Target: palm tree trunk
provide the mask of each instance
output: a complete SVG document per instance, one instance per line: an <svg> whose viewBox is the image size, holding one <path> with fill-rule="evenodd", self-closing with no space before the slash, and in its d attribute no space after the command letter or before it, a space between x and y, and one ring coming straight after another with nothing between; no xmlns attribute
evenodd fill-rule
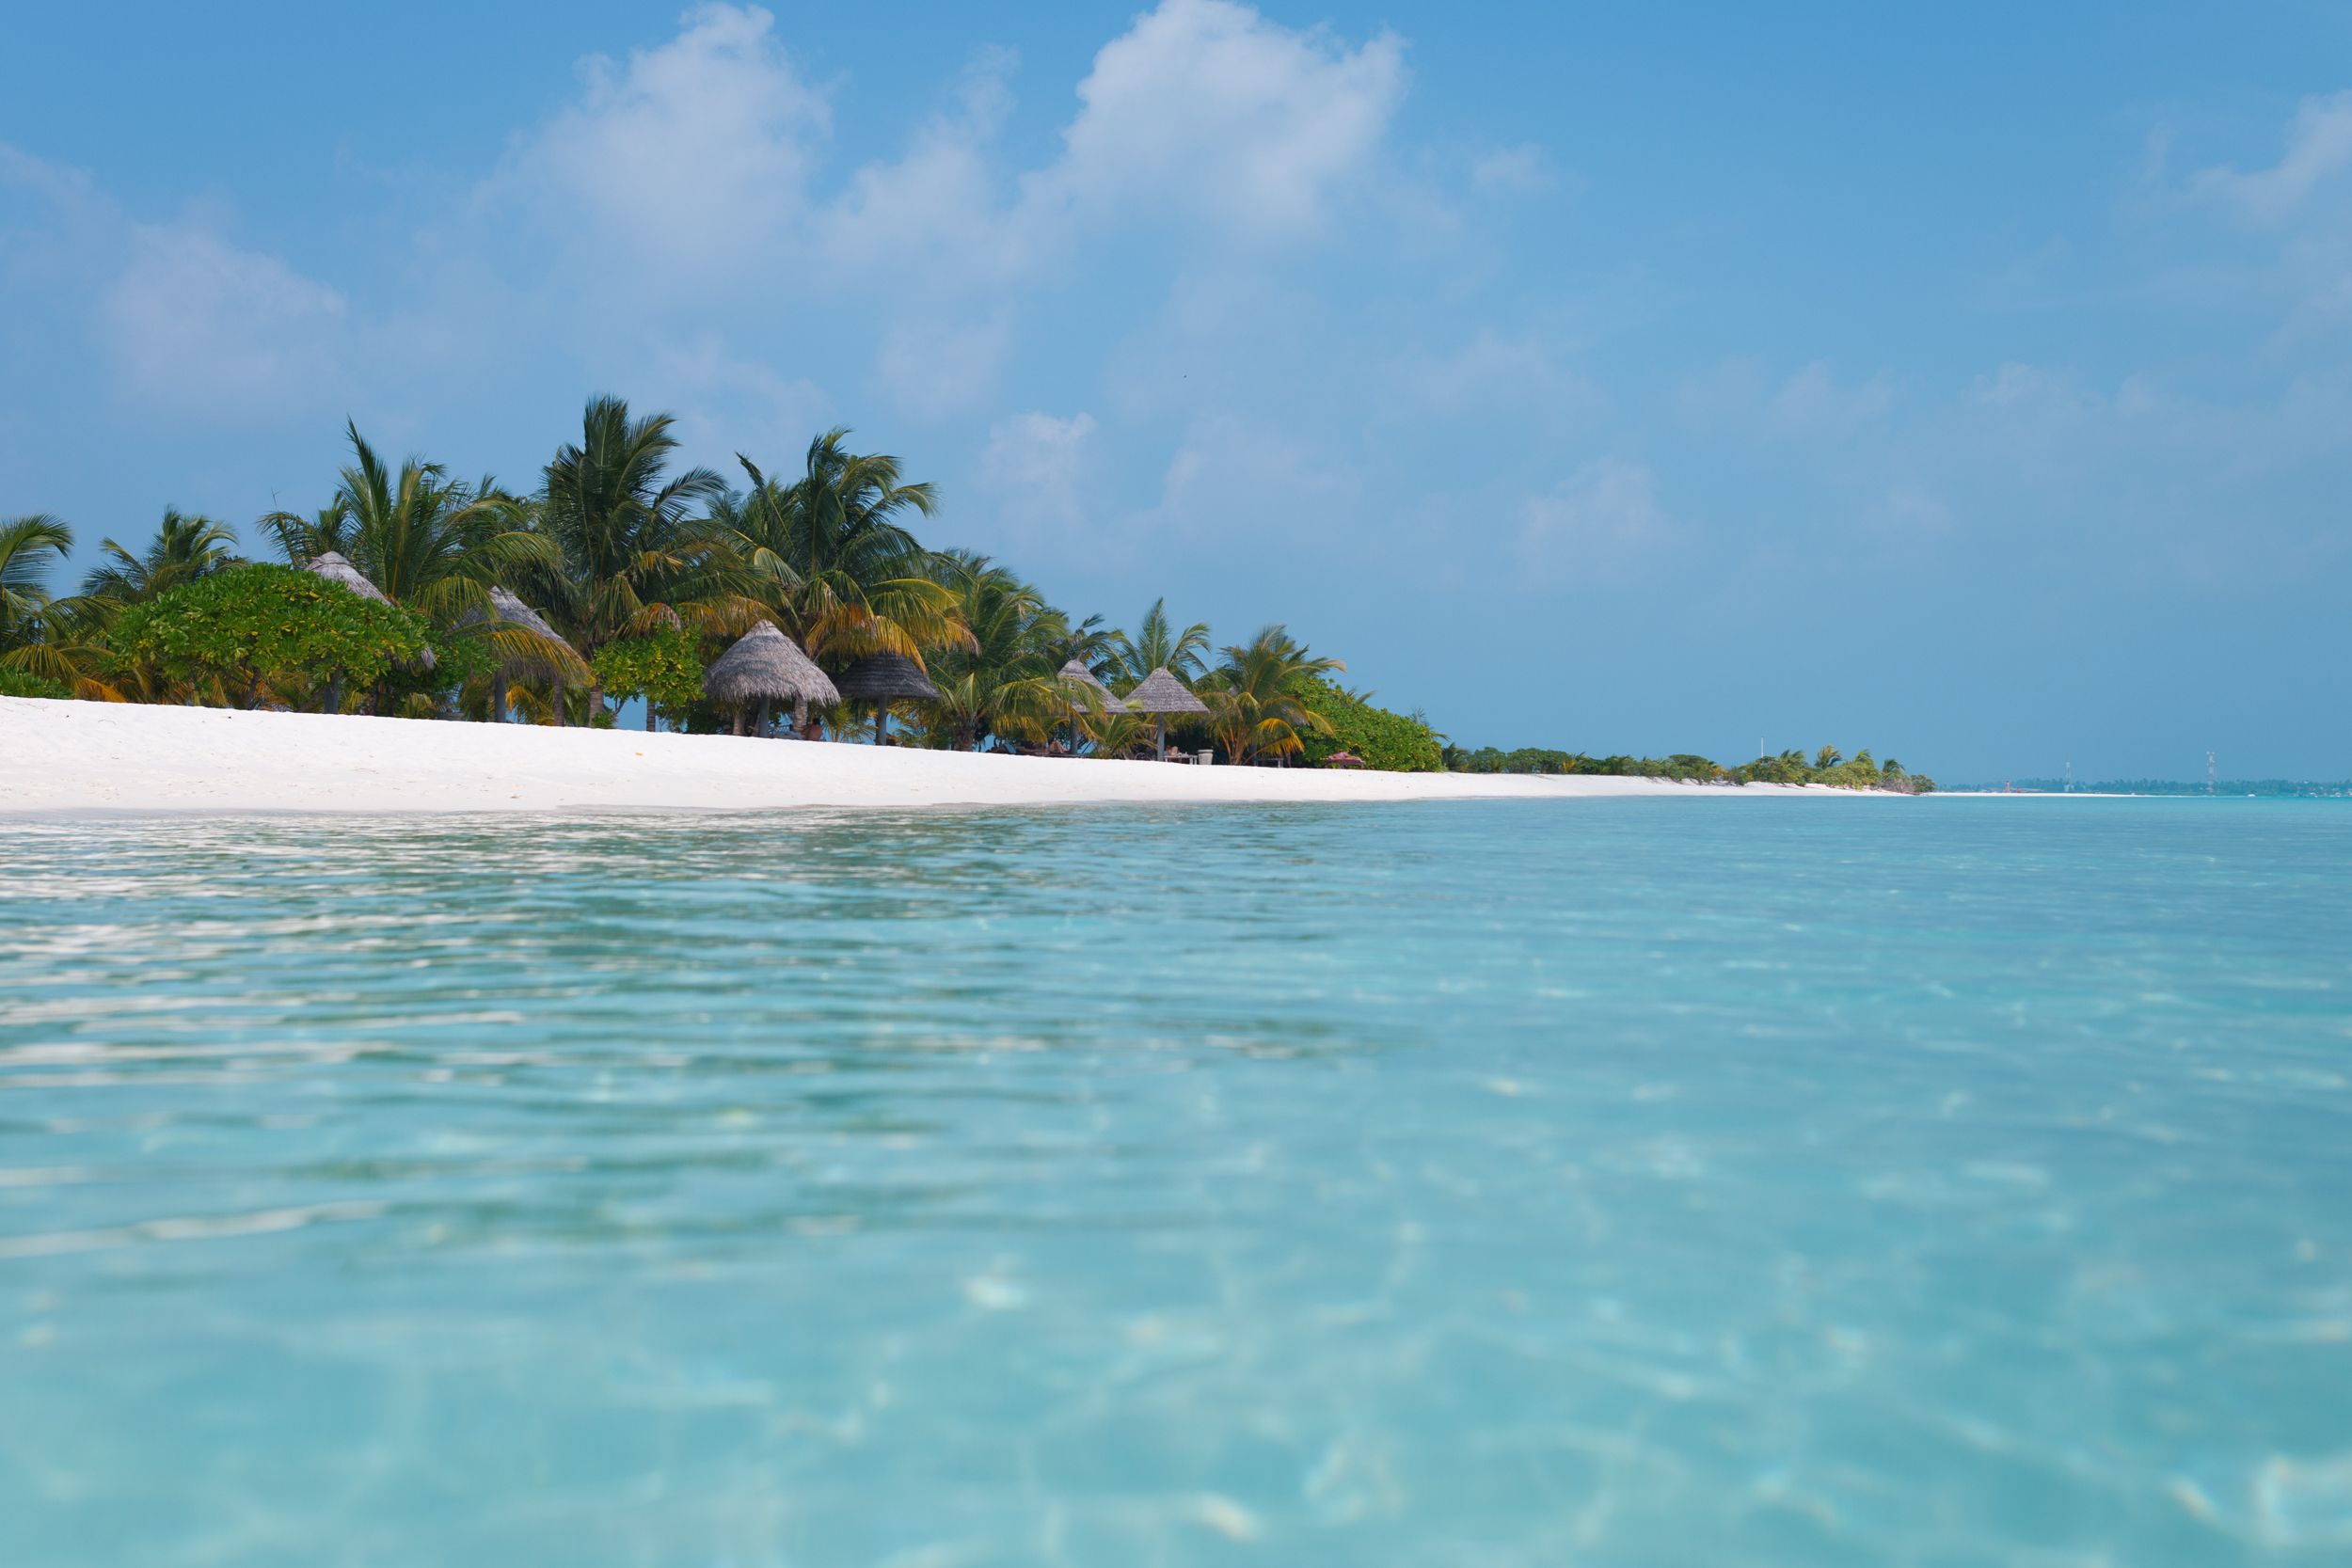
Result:
<svg viewBox="0 0 2352 1568"><path fill-rule="evenodd" d="M795 737L801 739L807 739L807 722L808 705L805 699L796 699L793 711L793 723Z"/></svg>
<svg viewBox="0 0 2352 1568"><path fill-rule="evenodd" d="M645 694L645 711L644 729L647 734L657 733L654 700L652 692L648 689Z"/></svg>
<svg viewBox="0 0 2352 1568"><path fill-rule="evenodd" d="M771 700L763 695L760 704L756 734L761 737L766 737L768 734L771 715Z"/></svg>
<svg viewBox="0 0 2352 1568"><path fill-rule="evenodd" d="M565 703L566 689L564 682L559 677L554 684L554 720L557 727L566 727L567 718Z"/></svg>
<svg viewBox="0 0 2352 1568"><path fill-rule="evenodd" d="M887 711L887 700L878 700L876 717L874 744L879 747L883 744L886 732Z"/></svg>
<svg viewBox="0 0 2352 1568"><path fill-rule="evenodd" d="M593 729L596 718L602 716L603 708L601 675L593 677L589 688L585 721Z"/></svg>
<svg viewBox="0 0 2352 1568"><path fill-rule="evenodd" d="M342 703L342 674L339 669L330 675L326 698L326 711L329 714L340 714Z"/></svg>
<svg viewBox="0 0 2352 1568"><path fill-rule="evenodd" d="M504 666L500 666L492 677L490 703L490 721L497 723L506 723L508 705L507 678Z"/></svg>
<svg viewBox="0 0 2352 1568"><path fill-rule="evenodd" d="M745 709L739 707L734 710L732 734L737 736L742 736L745 732Z"/></svg>

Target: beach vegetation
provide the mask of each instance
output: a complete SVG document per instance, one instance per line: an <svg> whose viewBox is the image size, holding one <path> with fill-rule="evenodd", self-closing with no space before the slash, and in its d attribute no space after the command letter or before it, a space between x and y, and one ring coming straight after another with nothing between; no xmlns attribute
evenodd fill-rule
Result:
<svg viewBox="0 0 2352 1568"><path fill-rule="evenodd" d="M689 622L748 629L754 606L738 592L731 555L698 509L725 492L721 476L705 467L672 475L667 467L678 446L672 415L632 417L624 400L601 395L586 404L579 443L565 443L544 469L542 488L527 514L532 530L550 545L548 559L524 563L512 574L525 599L538 606L589 666L586 716L592 724L604 711L603 683L594 674L596 657L610 643Z"/></svg>
<svg viewBox="0 0 2352 1568"><path fill-rule="evenodd" d="M372 687L397 663L421 661L429 643L422 619L396 606L376 603L326 578L288 566L255 563L207 574L124 610L112 629L109 676L136 678L142 689L172 691L180 701L214 705L260 706L281 688L355 689Z"/></svg>
<svg viewBox="0 0 2352 1568"><path fill-rule="evenodd" d="M49 514L34 514L0 522L0 669L56 687L69 687L82 673L59 641L59 608L48 593L49 574L72 547L73 534L69 525Z"/></svg>
<svg viewBox="0 0 2352 1568"><path fill-rule="evenodd" d="M1106 640L1112 657L1107 671L1097 671L1118 686L1130 687L1147 678L1154 670L1165 669L1188 689L1194 689L1207 672L1206 658L1212 649L1212 632L1207 622L1195 622L1178 630L1168 616L1164 597L1154 601L1132 635L1120 629L1108 632Z"/></svg>
<svg viewBox="0 0 2352 1568"><path fill-rule="evenodd" d="M1296 689L1302 705L1327 721L1328 730L1307 732L1300 736L1299 761L1317 766L1343 752L1371 769L1400 771L1438 771L1443 769L1443 738L1420 715L1400 715L1372 705L1371 694L1349 690L1319 674L1302 677Z"/></svg>
<svg viewBox="0 0 2352 1568"><path fill-rule="evenodd" d="M923 745L971 752L990 742L1041 744L1053 723L1065 713L1067 698L1056 674L1061 666L1054 656L1068 641L1068 621L1034 585L977 552L949 549L934 557L932 569L954 598L952 614L967 632L964 642L936 651L927 671L943 698L930 707L920 731Z"/></svg>
<svg viewBox="0 0 2352 1568"><path fill-rule="evenodd" d="M898 456L855 451L846 425L814 436L793 472L770 472L739 451L744 490L705 467L677 471L675 420L598 395L526 496L415 455L389 464L347 420L348 461L326 507L258 519L288 565L251 566L227 524L168 509L152 541L136 552L109 538L77 596L52 599L46 577L72 546L72 530L44 514L0 524L0 667L15 689L132 702L185 702L609 727L616 702L644 701L645 725L702 734L736 727L736 712L703 696L704 676L757 623L768 621L831 675L883 655L910 660L938 695L887 700L900 744L1111 758L1154 754L1156 736L1232 764L1645 777L1732 785L1771 783L1925 792L1933 781L1833 745L1765 755L1731 768L1692 752L1655 756L1457 745L1419 712L1396 713L1332 678L1348 668L1269 623L1248 641L1216 647L1207 622L1178 623L1159 597L1130 631L1060 608L1010 567L969 549L930 548L913 531L940 515L939 488L909 478ZM822 708L795 704L793 732L804 739L878 736L871 667L851 687L868 694ZM1121 699L1160 670L1206 711L1160 685L1145 715Z"/></svg>
<svg viewBox="0 0 2352 1568"><path fill-rule="evenodd" d="M1222 662L1204 676L1195 689L1210 709L1204 723L1227 761L1244 766L1266 757L1283 764L1304 750L1303 735L1332 736L1332 722L1305 703L1309 680L1347 667L1338 658L1314 656L1279 623L1264 626L1248 643L1225 646Z"/></svg>
<svg viewBox="0 0 2352 1568"><path fill-rule="evenodd" d="M811 440L800 475L788 483L770 477L747 457L738 454L752 488L713 510L764 613L830 672L874 653L899 653L923 666L932 651L970 643L959 614L957 591L906 525L910 515L930 516L938 507L934 484L906 481L898 456L851 452L847 427L835 427Z"/></svg>
<svg viewBox="0 0 2352 1568"><path fill-rule="evenodd" d="M706 665L701 655L702 636L682 625L666 625L645 634L615 640L597 651L590 664L604 697L619 702L641 697L675 724L687 709L700 701Z"/></svg>
<svg viewBox="0 0 2352 1568"><path fill-rule="evenodd" d="M75 693L63 684L25 670L0 666L0 696L58 700L71 700Z"/></svg>

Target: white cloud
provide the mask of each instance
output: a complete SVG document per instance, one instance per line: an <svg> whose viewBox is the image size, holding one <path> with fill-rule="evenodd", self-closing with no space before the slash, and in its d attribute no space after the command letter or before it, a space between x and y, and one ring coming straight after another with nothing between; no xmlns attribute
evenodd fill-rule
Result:
<svg viewBox="0 0 2352 1568"><path fill-rule="evenodd" d="M804 84L770 35L773 18L759 8L709 4L689 11L683 32L658 49L632 52L625 68L600 55L581 62L587 87L580 101L519 141L504 166L476 195L489 210L516 205L551 214L561 233L573 218L585 219L590 254L607 257L617 246L647 279L682 272L681 281L755 272L772 262L761 250L804 215L804 188L814 162L811 148L829 129L829 108L822 94Z"/></svg>
<svg viewBox="0 0 2352 1568"><path fill-rule="evenodd" d="M2352 163L2352 90L2303 101L2289 136L2289 146L2278 166L2247 174L2228 167L2208 168L2195 176L2190 186L2193 194L2228 202L2257 221L2277 221L2297 209L2322 182Z"/></svg>
<svg viewBox="0 0 2352 1568"><path fill-rule="evenodd" d="M206 231L183 225L133 225L131 263L106 293L102 307L104 328L126 385L138 396L188 413L216 414L234 407L278 407L335 384L348 306L340 292L298 274L278 258L243 250Z"/></svg>
<svg viewBox="0 0 2352 1568"><path fill-rule="evenodd" d="M1068 207L1094 214L1208 219L1230 237L1285 238L1311 231L1324 223L1333 195L1364 173L1407 84L1401 39L1386 31L1353 51L1318 30L1298 32L1273 24L1250 8L1219 0L1167 0L1097 55L1092 71L1077 87L1084 107L1064 133L1065 153L1057 165L1030 181L1030 198L1043 208Z"/></svg>
<svg viewBox="0 0 2352 1568"><path fill-rule="evenodd" d="M1524 503L1518 546L1520 563L1530 577L1544 579L1588 577L1610 582L1623 578L1640 560L1671 544L1679 530L1657 501L1655 478L1648 467L1605 456L1586 463L1548 495L1531 498Z"/></svg>

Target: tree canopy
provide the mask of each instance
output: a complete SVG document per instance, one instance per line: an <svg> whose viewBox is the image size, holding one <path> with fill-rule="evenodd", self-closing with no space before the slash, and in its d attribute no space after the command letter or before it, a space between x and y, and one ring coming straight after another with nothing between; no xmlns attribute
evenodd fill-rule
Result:
<svg viewBox="0 0 2352 1568"><path fill-rule="evenodd" d="M338 676L355 686L371 685L397 661L421 659L428 645L423 621L399 607L376 603L326 578L287 566L251 563L207 575L124 610L112 631L112 658L117 665L147 666L168 681L204 689L204 694L234 706L258 706L283 684L310 685Z"/></svg>

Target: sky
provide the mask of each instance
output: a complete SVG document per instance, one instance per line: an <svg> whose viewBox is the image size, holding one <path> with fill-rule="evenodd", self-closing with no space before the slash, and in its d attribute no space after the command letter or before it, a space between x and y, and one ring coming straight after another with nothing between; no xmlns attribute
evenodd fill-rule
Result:
<svg viewBox="0 0 2352 1568"><path fill-rule="evenodd" d="M1389 707L1421 711L1458 743L1745 759L1760 749L1865 748L1946 780L2204 776L2351 778L2352 8L2342 5L1598 6L885 5L414 4L396 8L277 5L17 7L0 66L0 518L48 511L77 530L70 586L105 537L143 546L167 504L237 523L328 499L350 420L376 445L528 488L597 392L676 416L685 462L792 471L813 435L837 423L943 490L924 541L992 553L1069 609L1132 628L1154 598L1234 642L1279 620Z"/></svg>

